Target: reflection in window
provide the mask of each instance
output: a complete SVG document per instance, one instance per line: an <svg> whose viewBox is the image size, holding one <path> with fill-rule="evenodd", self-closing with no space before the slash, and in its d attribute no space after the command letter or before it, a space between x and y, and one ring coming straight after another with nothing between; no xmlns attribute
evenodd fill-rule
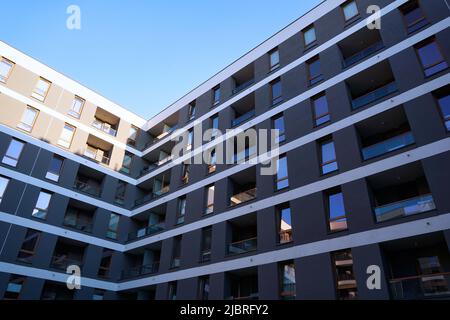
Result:
<svg viewBox="0 0 450 320"><path fill-rule="evenodd" d="M338 189L330 191L326 194L327 202L328 216L329 226L329 230L333 232L335 231L339 231L347 229L347 221L345 209L344 205L344 201L342 192Z"/></svg>
<svg viewBox="0 0 450 320"><path fill-rule="evenodd" d="M50 180L57 182L59 181L61 171L64 159L58 155L54 155L51 160L50 165L45 177Z"/></svg>
<svg viewBox="0 0 450 320"><path fill-rule="evenodd" d="M304 41L305 47L309 46L310 45L316 41L316 35L314 26L311 26L303 32Z"/></svg>
<svg viewBox="0 0 450 320"><path fill-rule="evenodd" d="M289 186L288 173L287 160L287 156L282 156L284 157L280 157L277 161L277 167L276 186L276 190L280 190Z"/></svg>
<svg viewBox="0 0 450 320"><path fill-rule="evenodd" d="M2 160L2 163L15 167L17 166L18 162L24 146L25 144L22 142L15 139L12 139L4 156Z"/></svg>
<svg viewBox="0 0 450 320"><path fill-rule="evenodd" d="M36 99L40 101L44 101L50 88L51 82L43 78L40 78L37 83L33 92L31 96Z"/></svg>
<svg viewBox="0 0 450 320"><path fill-rule="evenodd" d="M280 103L282 100L282 93L281 80L279 79L277 79L270 84L271 91L272 105L274 105Z"/></svg>
<svg viewBox="0 0 450 320"><path fill-rule="evenodd" d="M33 211L32 214L33 217L41 219L46 219L47 213L51 198L52 195L49 193L41 191L38 198L37 202Z"/></svg>
<svg viewBox="0 0 450 320"><path fill-rule="evenodd" d="M285 129L284 116L282 115L280 115L273 119L273 128L276 130L278 130L278 135L276 140L275 141L276 143L280 143L285 141L286 140L285 133Z"/></svg>
<svg viewBox="0 0 450 320"><path fill-rule="evenodd" d="M439 98L438 99L438 103L447 131L450 131L450 95L446 95Z"/></svg>
<svg viewBox="0 0 450 320"><path fill-rule="evenodd" d="M326 174L337 170L338 169L338 165L336 159L335 149L333 141L326 141L322 143L321 144L321 162L322 174Z"/></svg>
<svg viewBox="0 0 450 320"><path fill-rule="evenodd" d="M439 72L446 69L448 66L442 54L438 45L434 39L429 40L415 47L422 65L425 76L430 76Z"/></svg>
<svg viewBox="0 0 450 320"><path fill-rule="evenodd" d="M281 244L292 242L293 238L292 237L292 229L291 214L291 210L289 206L287 206L283 207L277 208L278 221L278 232L279 236L278 241Z"/></svg>
<svg viewBox="0 0 450 320"><path fill-rule="evenodd" d="M315 125L318 126L330 121L330 114L329 112L327 100L325 95L323 95L313 98L314 115Z"/></svg>
<svg viewBox="0 0 450 320"><path fill-rule="evenodd" d="M280 66L280 62L279 51L278 49L274 49L269 53L270 67L270 71L272 71L276 69Z"/></svg>

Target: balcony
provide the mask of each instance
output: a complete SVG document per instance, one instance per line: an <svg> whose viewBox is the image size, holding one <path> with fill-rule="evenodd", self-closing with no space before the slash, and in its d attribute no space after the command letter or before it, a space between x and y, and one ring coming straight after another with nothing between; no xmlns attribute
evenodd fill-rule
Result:
<svg viewBox="0 0 450 320"><path fill-rule="evenodd" d="M75 265L81 267L83 262L83 258L86 244L73 240L59 237L54 250L51 262L51 267L60 270L66 270L68 266Z"/></svg>
<svg viewBox="0 0 450 320"><path fill-rule="evenodd" d="M253 84L254 84L254 79L251 79L247 81L236 85L236 86L232 91L233 94L236 94L241 91L249 87Z"/></svg>
<svg viewBox="0 0 450 320"><path fill-rule="evenodd" d="M137 195L138 199L135 202L135 206L139 206L149 202L169 192L170 190L170 169L169 171L162 173L157 176L142 183L138 188L139 191Z"/></svg>
<svg viewBox="0 0 450 320"><path fill-rule="evenodd" d="M250 189L249 189L231 196L230 200L231 206L233 206L241 204L255 199L257 194L257 190L256 188L252 188Z"/></svg>
<svg viewBox="0 0 450 320"><path fill-rule="evenodd" d="M339 42L338 46L340 49L343 59L343 67L346 68L359 62L372 55L380 50L384 47L379 30L371 30L364 28Z"/></svg>
<svg viewBox="0 0 450 320"><path fill-rule="evenodd" d="M134 267L129 269L122 272L122 279L127 279L140 277L146 275L156 274L159 270L159 261L150 264Z"/></svg>
<svg viewBox="0 0 450 320"><path fill-rule="evenodd" d="M156 124L151 128L148 132L151 138L144 146L144 150L171 134L178 128L179 112L177 111L171 115L163 121Z"/></svg>
<svg viewBox="0 0 450 320"><path fill-rule="evenodd" d="M165 228L165 224L164 222L156 224L152 225L151 225L145 228L142 228L133 233L129 233L128 237L128 241L132 241L141 238L160 232L164 230Z"/></svg>
<svg viewBox="0 0 450 320"><path fill-rule="evenodd" d="M92 148L94 147L88 146L84 149L83 154L83 155L93 161L107 165L111 164L110 163L110 158L104 155L105 154L103 150Z"/></svg>
<svg viewBox="0 0 450 320"><path fill-rule="evenodd" d="M376 216L377 221L380 222L387 220L408 216L429 211L436 209L435 203L431 194L429 194L400 201L386 205L382 206L376 207L374 209Z"/></svg>
<svg viewBox="0 0 450 320"><path fill-rule="evenodd" d="M352 109L357 109L365 105L369 104L389 95L397 91L397 86L395 82L391 82L376 89L364 95L359 97L352 100Z"/></svg>
<svg viewBox="0 0 450 320"><path fill-rule="evenodd" d="M253 238L237 241L229 244L228 247L228 254L241 254L249 252L254 251L257 249L257 239L258 238L254 237Z"/></svg>
<svg viewBox="0 0 450 320"><path fill-rule="evenodd" d="M101 191L100 187L97 182L85 177L80 176L79 175L75 181L73 188L77 190L84 193L97 197L99 197Z"/></svg>
<svg viewBox="0 0 450 320"><path fill-rule="evenodd" d="M255 110L251 110L243 114L232 120L232 127L238 126L239 125L247 121L255 116Z"/></svg>
<svg viewBox="0 0 450 320"><path fill-rule="evenodd" d="M384 141L362 149L363 159L366 160L388 153L402 148L415 143L414 136L413 138L412 132L406 132L406 133L393 137Z"/></svg>
<svg viewBox="0 0 450 320"><path fill-rule="evenodd" d="M450 282L450 271L445 273L439 273L428 275L421 275L389 280L390 287L393 299L416 299L439 298L450 297L450 292L449 288Z"/></svg>
<svg viewBox="0 0 450 320"><path fill-rule="evenodd" d="M234 88L232 91L233 95L238 93L242 91L251 86L254 82L254 69L253 62L233 75L232 79L234 83Z"/></svg>
<svg viewBox="0 0 450 320"><path fill-rule="evenodd" d="M111 127L111 124L104 122L101 121L97 119L95 119L92 123L92 127L93 127L110 135L114 137L117 135L117 130Z"/></svg>
<svg viewBox="0 0 450 320"><path fill-rule="evenodd" d="M258 281L258 270L255 266L250 268L240 269L228 272L225 275L225 279L227 283L225 284L226 290L225 295L226 299L233 300L256 300L259 298Z"/></svg>
<svg viewBox="0 0 450 320"><path fill-rule="evenodd" d="M93 217L95 213L95 207L85 204L75 200L70 199L68 208L64 217L63 225L67 227L88 233L92 233L93 223Z"/></svg>

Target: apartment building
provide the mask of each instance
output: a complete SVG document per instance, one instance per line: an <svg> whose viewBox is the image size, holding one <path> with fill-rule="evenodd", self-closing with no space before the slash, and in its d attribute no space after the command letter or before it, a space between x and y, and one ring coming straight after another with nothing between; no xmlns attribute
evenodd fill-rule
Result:
<svg viewBox="0 0 450 320"><path fill-rule="evenodd" d="M450 10L445 0L326 0L149 120L140 117L0 41L0 299L106 299L159 300L188 299L436 299L450 296L450 75ZM257 159L247 164L227 164L216 160L221 145L233 142L240 131L250 129L278 129L279 154L276 175L261 175L262 161L256 144L248 141L243 151L230 154L233 160ZM81 267L81 289L67 289L67 266ZM197 144L206 129L228 130L227 135ZM179 135L188 139L182 157L175 160L172 151ZM187 160L204 151L210 152L210 163L189 164ZM374 265L381 285L374 289L366 284ZM369 28L366 20L379 14L382 28ZM374 3L382 9L377 14L366 10Z"/></svg>

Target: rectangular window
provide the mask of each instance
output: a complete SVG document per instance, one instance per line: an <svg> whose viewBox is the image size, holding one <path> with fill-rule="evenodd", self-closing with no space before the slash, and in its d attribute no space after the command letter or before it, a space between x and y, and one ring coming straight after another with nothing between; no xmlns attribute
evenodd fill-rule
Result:
<svg viewBox="0 0 450 320"><path fill-rule="evenodd" d="M356 1L349 1L342 6L343 14L344 12L345 21L348 21L358 15L358 9L356 3Z"/></svg>
<svg viewBox="0 0 450 320"><path fill-rule="evenodd" d="M283 115L279 115L273 119L273 128L276 130L278 130L278 135L275 141L277 143L281 143L285 141L286 140L285 133L285 126L284 117Z"/></svg>
<svg viewBox="0 0 450 320"><path fill-rule="evenodd" d="M132 154L127 151L126 151L124 155L124 156L121 169L119 170L123 173L129 174L131 169L132 158Z"/></svg>
<svg viewBox="0 0 450 320"><path fill-rule="evenodd" d="M17 126L19 128L25 131L30 132L32 131L33 127L38 116L39 112L38 110L32 107L28 106L25 110L25 111L20 122Z"/></svg>
<svg viewBox="0 0 450 320"><path fill-rule="evenodd" d="M65 148L70 148L74 135L76 128L66 123L63 128L62 132L58 141L58 145L59 145Z"/></svg>
<svg viewBox="0 0 450 320"><path fill-rule="evenodd" d="M68 110L68 114L78 119L80 118L82 110L84 106L85 102L85 100L77 96L76 95L74 99L73 99L71 107L69 111Z"/></svg>
<svg viewBox="0 0 450 320"><path fill-rule="evenodd" d="M13 167L16 167L17 165L22 152L25 144L22 142L15 139L12 139L4 156L2 160L2 163L6 164Z"/></svg>
<svg viewBox="0 0 450 320"><path fill-rule="evenodd" d="M6 289L4 295L3 299L6 300L18 300L24 283L26 279L22 276L15 275L11 275Z"/></svg>
<svg viewBox="0 0 450 320"><path fill-rule="evenodd" d="M306 48L316 42L316 35L314 26L310 26L310 27L306 29L303 32L304 44Z"/></svg>
<svg viewBox="0 0 450 320"><path fill-rule="evenodd" d="M6 178L0 176L0 202L1 204L2 200L3 197L7 187L10 180Z"/></svg>
<svg viewBox="0 0 450 320"><path fill-rule="evenodd" d="M51 82L41 77L37 82L35 87L33 91L31 96L36 99L40 101L44 101L47 95L51 85Z"/></svg>
<svg viewBox="0 0 450 320"><path fill-rule="evenodd" d="M292 234L291 211L290 207L288 206L277 207L277 213L278 243L282 244L291 242L293 241Z"/></svg>
<svg viewBox="0 0 450 320"><path fill-rule="evenodd" d="M326 207L328 212L329 230L332 232L334 232L348 229L347 228L347 221L344 203L343 195L340 189L335 189L325 193L327 201Z"/></svg>
<svg viewBox="0 0 450 320"><path fill-rule="evenodd" d="M130 128L129 133L127 140L127 145L131 146L135 146L136 144L137 138L139 131L140 130L136 127L132 125Z"/></svg>
<svg viewBox="0 0 450 320"><path fill-rule="evenodd" d="M209 214L213 212L214 210L214 195L215 187L216 186L212 185L206 188L206 203L205 214Z"/></svg>
<svg viewBox="0 0 450 320"><path fill-rule="evenodd" d="M180 267L181 263L181 236L178 236L174 238L173 243L173 247L171 264L171 268L175 268Z"/></svg>
<svg viewBox="0 0 450 320"><path fill-rule="evenodd" d="M185 219L186 207L186 197L181 197L183 198L179 198L178 202L177 219L176 224L179 224L184 223Z"/></svg>
<svg viewBox="0 0 450 320"><path fill-rule="evenodd" d="M182 166L182 170L181 181L184 185L185 184L189 183L190 171L190 164L188 164L184 163Z"/></svg>
<svg viewBox="0 0 450 320"><path fill-rule="evenodd" d="M310 85L313 85L323 80L323 76L321 70L320 61L319 57L317 57L307 62L309 79L308 80Z"/></svg>
<svg viewBox="0 0 450 320"><path fill-rule="evenodd" d="M98 272L98 275L99 277L108 278L109 276L111 266L113 251L109 249L103 249L102 256Z"/></svg>
<svg viewBox="0 0 450 320"><path fill-rule="evenodd" d="M357 285L354 274L353 269L353 261L352 254L350 249L341 251L333 252L331 254L335 270L335 277L337 293L338 299L343 300L348 300L357 298Z"/></svg>
<svg viewBox="0 0 450 320"><path fill-rule="evenodd" d="M444 58L444 57L437 43L434 39L430 39L432 40L427 40L423 42L415 47L421 63L425 76L428 77L433 75L443 70L447 69L448 65Z"/></svg>
<svg viewBox="0 0 450 320"><path fill-rule="evenodd" d="M57 182L59 181L60 176L64 160L63 158L57 155L54 155L51 160L50 165L47 172L45 178Z"/></svg>
<svg viewBox="0 0 450 320"><path fill-rule="evenodd" d="M208 300L209 296L210 287L209 286L209 276L204 276L199 279L199 292L198 299L201 300Z"/></svg>
<svg viewBox="0 0 450 320"><path fill-rule="evenodd" d="M332 140L329 140L325 141L320 144L321 152L321 168L322 174L325 174L338 170L338 166L336 158L334 143Z"/></svg>
<svg viewBox="0 0 450 320"><path fill-rule="evenodd" d="M32 213L33 217L45 220L47 215L48 209L51 199L52 195L51 194L47 192L41 191L38 198L34 209Z"/></svg>
<svg viewBox="0 0 450 320"><path fill-rule="evenodd" d="M169 283L168 294L168 299L171 300L176 300L177 292L177 282L171 282Z"/></svg>
<svg viewBox="0 0 450 320"><path fill-rule="evenodd" d="M279 52L278 48L277 48L273 50L269 53L270 67L270 71L272 71L280 67L280 61Z"/></svg>
<svg viewBox="0 0 450 320"><path fill-rule="evenodd" d="M271 93L272 105L275 105L281 102L282 100L282 91L281 80L279 79L277 79L270 83Z"/></svg>
<svg viewBox="0 0 450 320"><path fill-rule="evenodd" d="M413 0L407 3L399 8L403 15L407 30L408 33L412 33L422 28L428 24L428 22L419 6L418 2Z"/></svg>
<svg viewBox="0 0 450 320"><path fill-rule="evenodd" d="M118 232L120 217L118 214L111 213L108 225L107 234L106 232L106 237L116 240L118 235Z"/></svg>
<svg viewBox="0 0 450 320"><path fill-rule="evenodd" d="M119 181L116 189L115 200L114 202L119 205L123 205L125 202L126 183L123 181Z"/></svg>
<svg viewBox="0 0 450 320"><path fill-rule="evenodd" d="M280 293L281 299L286 300L290 300L295 298L296 294L296 287L295 270L295 266L293 262L289 262L285 263L282 263L280 267L281 278Z"/></svg>
<svg viewBox="0 0 450 320"><path fill-rule="evenodd" d="M214 106L219 104L221 99L221 91L219 86L213 89L213 104Z"/></svg>
<svg viewBox="0 0 450 320"><path fill-rule="evenodd" d="M438 103L447 131L450 131L450 95L446 95L439 98L438 99Z"/></svg>
<svg viewBox="0 0 450 320"><path fill-rule="evenodd" d="M283 156L278 159L277 160L277 165L276 186L276 190L280 190L285 188L289 186L288 173L287 160L287 156Z"/></svg>
<svg viewBox="0 0 450 320"><path fill-rule="evenodd" d="M216 170L216 160L217 162L216 155L216 151L217 150L213 149L210 154L210 160L208 166L208 174L214 173Z"/></svg>
<svg viewBox="0 0 450 320"><path fill-rule="evenodd" d="M201 251L201 255L200 260L201 262L205 262L210 261L211 257L211 253L212 233L212 227L207 227L202 229L202 241L201 246L202 244Z"/></svg>
<svg viewBox="0 0 450 320"><path fill-rule="evenodd" d="M14 66L14 63L7 59L2 57L0 61L0 82L1 82L5 83L8 79Z"/></svg>
<svg viewBox="0 0 450 320"><path fill-rule="evenodd" d="M193 137L193 129L189 129L187 133L187 141L186 150L190 150L192 149Z"/></svg>
<svg viewBox="0 0 450 320"><path fill-rule="evenodd" d="M189 120L191 120L195 118L195 114L197 111L196 103L197 102L193 101L189 104Z"/></svg>
<svg viewBox="0 0 450 320"><path fill-rule="evenodd" d="M25 237L23 241L21 249L19 251L18 255L17 260L22 262L31 263L31 260L35 253L37 246L41 233L41 232L32 229L28 229Z"/></svg>
<svg viewBox="0 0 450 320"><path fill-rule="evenodd" d="M323 95L312 98L315 124L317 126L321 125L330 121L330 115L328 107L328 103L325 94L323 94Z"/></svg>

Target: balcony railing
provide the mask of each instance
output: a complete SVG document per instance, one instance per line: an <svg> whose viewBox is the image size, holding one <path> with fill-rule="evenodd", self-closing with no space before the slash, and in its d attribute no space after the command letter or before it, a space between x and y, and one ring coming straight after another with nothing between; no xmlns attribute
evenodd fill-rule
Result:
<svg viewBox="0 0 450 320"><path fill-rule="evenodd" d="M250 86L254 83L254 79L252 79L250 80L245 82L241 84L236 86L232 91L232 94L235 94L245 89Z"/></svg>
<svg viewBox="0 0 450 320"><path fill-rule="evenodd" d="M370 146L366 147L362 149L363 159L366 160L388 153L415 143L415 140L413 136L412 132L407 132L402 134L385 140Z"/></svg>
<svg viewBox="0 0 450 320"><path fill-rule="evenodd" d="M288 243L293 241L292 233L292 229L287 229L289 230L283 230L279 231L279 243L281 244Z"/></svg>
<svg viewBox="0 0 450 320"><path fill-rule="evenodd" d="M63 223L64 226L78 230L84 232L88 233L92 233L92 227L93 227L92 223L75 223L70 221L66 221L66 219Z"/></svg>
<svg viewBox="0 0 450 320"><path fill-rule="evenodd" d="M443 272L445 273L440 273L398 278L389 280L393 300L394 299L425 299L450 297L450 292L449 288L450 282L450 272Z"/></svg>
<svg viewBox="0 0 450 320"><path fill-rule="evenodd" d="M376 89L371 92L359 97L352 100L352 109L357 109L363 106L371 103L382 98L391 94L397 91L397 86L395 82L392 82L388 84L383 86Z"/></svg>
<svg viewBox="0 0 450 320"><path fill-rule="evenodd" d="M145 204L162 195L166 193L170 190L169 186L168 186L161 188L161 189L154 192L148 194L142 198L137 200L135 200L135 207L138 206Z"/></svg>
<svg viewBox="0 0 450 320"><path fill-rule="evenodd" d="M159 269L159 260L158 262L154 262L150 264L134 267L129 269L122 272L122 279L126 279L138 277L145 275L148 275L157 273Z"/></svg>
<svg viewBox="0 0 450 320"><path fill-rule="evenodd" d="M244 122L248 121L250 119L255 116L255 110L253 109L233 120L232 121L232 127L238 126L239 125Z"/></svg>
<svg viewBox="0 0 450 320"><path fill-rule="evenodd" d="M348 67L360 61L378 51L384 47L383 42L379 41L362 50L351 56L346 58L343 63L344 68Z"/></svg>
<svg viewBox="0 0 450 320"><path fill-rule="evenodd" d="M430 194L420 196L400 201L377 207L374 209L377 221L380 222L392 219L416 214L436 209L435 203L431 194Z"/></svg>
<svg viewBox="0 0 450 320"><path fill-rule="evenodd" d="M231 243L228 246L228 254L240 254L245 253L256 250L257 248L257 239L256 237L248 239L239 241Z"/></svg>
<svg viewBox="0 0 450 320"><path fill-rule="evenodd" d="M85 157L89 159L103 164L108 165L110 164L110 158L105 156L103 156L97 151L99 150L95 151L95 152L90 149L86 148L85 150L84 148L83 154Z"/></svg>
<svg viewBox="0 0 450 320"><path fill-rule="evenodd" d="M74 265L81 267L83 263L79 260L68 258L64 255L57 255L52 257L51 267L57 269L63 270L67 270L68 265L69 266Z"/></svg>
<svg viewBox="0 0 450 320"><path fill-rule="evenodd" d="M200 261L203 262L207 262L211 260L211 252L212 251L209 250L201 252L201 254Z"/></svg>
<svg viewBox="0 0 450 320"><path fill-rule="evenodd" d="M117 131L115 129L111 128L109 124L102 122L98 120L94 120L92 124L92 128L93 127L110 135L115 137L117 135Z"/></svg>
<svg viewBox="0 0 450 320"><path fill-rule="evenodd" d="M79 191L98 197L100 194L100 189L98 186L87 183L77 179L74 184L74 188Z"/></svg>
<svg viewBox="0 0 450 320"><path fill-rule="evenodd" d="M257 188L253 188L234 195L230 198L231 207L232 206L238 205L245 202L250 201L256 198Z"/></svg>
<svg viewBox="0 0 450 320"><path fill-rule="evenodd" d="M147 228L142 228L134 232L128 234L128 241L130 241L141 238L160 232L164 230L165 226L164 222L156 224L146 227Z"/></svg>

